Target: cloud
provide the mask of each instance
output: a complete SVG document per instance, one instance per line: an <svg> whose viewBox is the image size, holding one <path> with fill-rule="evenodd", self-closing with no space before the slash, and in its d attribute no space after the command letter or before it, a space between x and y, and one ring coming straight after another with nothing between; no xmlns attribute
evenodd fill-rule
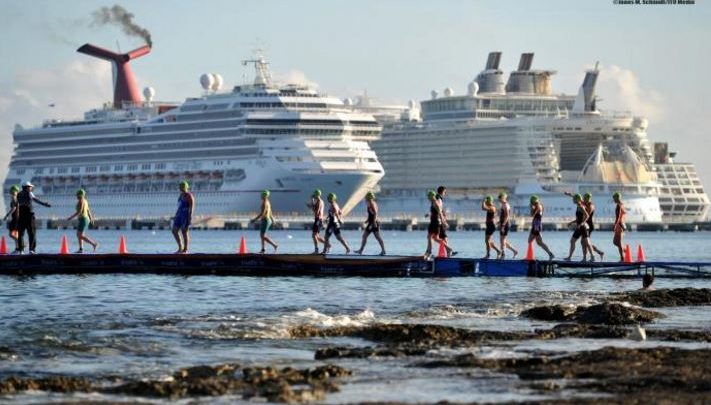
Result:
<svg viewBox="0 0 711 405"><path fill-rule="evenodd" d="M643 116L653 121L663 120L665 111L664 104L664 99L659 92L647 86L643 87L638 76L633 71L615 65L601 66L596 93L601 97L601 102L598 107L604 110L623 110L630 111L637 116Z"/></svg>
<svg viewBox="0 0 711 405"><path fill-rule="evenodd" d="M103 61L87 59L82 61L78 59L56 69L31 69L17 72L12 80L0 82L0 177L4 178L7 172L7 167L13 152L12 132L16 123L27 127L39 125L46 119L65 119L80 118L84 111L101 106L106 101L112 99L112 74L110 64Z"/></svg>

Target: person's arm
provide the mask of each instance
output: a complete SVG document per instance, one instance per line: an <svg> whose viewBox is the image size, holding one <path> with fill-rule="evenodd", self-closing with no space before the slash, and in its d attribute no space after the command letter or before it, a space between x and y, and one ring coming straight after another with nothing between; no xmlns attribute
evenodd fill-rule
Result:
<svg viewBox="0 0 711 405"><path fill-rule="evenodd" d="M343 215L342 210L341 210L339 205L336 204L335 211L338 222L341 224L343 223Z"/></svg>
<svg viewBox="0 0 711 405"><path fill-rule="evenodd" d="M509 223L509 213L508 209L503 209L503 206L502 208L502 217L499 225L502 227Z"/></svg>
<svg viewBox="0 0 711 405"><path fill-rule="evenodd" d="M67 218L67 221L70 221L79 216L81 212L81 205L78 205L76 211L74 214Z"/></svg>
<svg viewBox="0 0 711 405"><path fill-rule="evenodd" d="M4 218L4 220L5 220L15 212L17 208L14 206L12 206L10 210L7 213Z"/></svg>
<svg viewBox="0 0 711 405"><path fill-rule="evenodd" d="M264 201L263 201L261 205L261 210L259 214L254 218L250 221L255 222L265 217L266 213L266 205Z"/></svg>
<svg viewBox="0 0 711 405"><path fill-rule="evenodd" d="M192 219L193 214L195 207L195 203L196 205L195 199L192 193L187 193L188 197L189 213L189 218Z"/></svg>
<svg viewBox="0 0 711 405"><path fill-rule="evenodd" d="M31 194L31 197L33 201L37 203L46 207L51 207L51 204L50 204L39 199L33 194Z"/></svg>
<svg viewBox="0 0 711 405"><path fill-rule="evenodd" d="M582 222L581 225L586 224L590 216L589 213L585 208L583 205L582 210L584 214L584 217Z"/></svg>

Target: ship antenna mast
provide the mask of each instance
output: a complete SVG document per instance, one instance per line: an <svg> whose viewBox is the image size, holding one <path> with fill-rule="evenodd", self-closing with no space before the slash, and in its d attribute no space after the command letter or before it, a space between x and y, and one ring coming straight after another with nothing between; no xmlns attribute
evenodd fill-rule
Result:
<svg viewBox="0 0 711 405"><path fill-rule="evenodd" d="M263 55L262 51L263 50L259 49L255 51L255 59L243 60L241 65L246 66L249 64L254 64L256 76L255 75L254 85L270 86L272 83L272 77L268 67L268 63Z"/></svg>

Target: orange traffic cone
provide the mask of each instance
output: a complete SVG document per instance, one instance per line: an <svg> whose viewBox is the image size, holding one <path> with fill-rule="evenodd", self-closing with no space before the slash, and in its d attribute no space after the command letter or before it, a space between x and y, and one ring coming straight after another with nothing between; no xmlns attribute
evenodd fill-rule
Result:
<svg viewBox="0 0 711 405"><path fill-rule="evenodd" d="M438 257L441 258L446 258L447 256L447 252L444 244L440 243L442 244L439 244Z"/></svg>
<svg viewBox="0 0 711 405"><path fill-rule="evenodd" d="M646 262L646 259L643 248L641 244L638 244L637 257L637 262Z"/></svg>
<svg viewBox="0 0 711 405"><path fill-rule="evenodd" d="M0 254L4 255L7 254L7 246L5 236L3 235L0 240Z"/></svg>
<svg viewBox="0 0 711 405"><path fill-rule="evenodd" d="M63 235L61 240L60 253L61 254L69 254L69 251L67 239L66 235Z"/></svg>
<svg viewBox="0 0 711 405"><path fill-rule="evenodd" d="M118 251L119 254L128 254L128 252L126 244L126 240L125 236L122 235L120 238L119 246Z"/></svg>
<svg viewBox="0 0 711 405"><path fill-rule="evenodd" d="M630 245L629 247L628 243L625 247L624 254L624 262L627 263L632 263L632 258Z"/></svg>
<svg viewBox="0 0 711 405"><path fill-rule="evenodd" d="M526 253L525 260L530 261L534 261L535 259L535 257L533 247L533 242L530 242L528 245L527 251Z"/></svg>
<svg viewBox="0 0 711 405"><path fill-rule="evenodd" d="M239 250L239 254L247 254L246 240L245 240L244 236L242 236L240 241Z"/></svg>

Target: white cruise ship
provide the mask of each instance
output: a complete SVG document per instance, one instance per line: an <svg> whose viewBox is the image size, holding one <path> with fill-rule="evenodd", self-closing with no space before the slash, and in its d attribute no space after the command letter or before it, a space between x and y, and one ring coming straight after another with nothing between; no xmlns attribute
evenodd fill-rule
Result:
<svg viewBox="0 0 711 405"><path fill-rule="evenodd" d="M614 214L610 195L617 190L623 193L630 223L659 223L663 218L659 198L662 185L658 179L651 146L646 134L647 120L627 113L604 113L596 108L595 86L599 72L596 68L586 72L578 96L553 94L550 82L555 71L531 69L533 53L523 53L517 70L512 72L505 84L503 71L499 69L501 52L492 52L483 71L469 85L465 94L456 95L451 88L444 89L443 97L433 90L431 100L421 101L421 119L410 119L414 114L402 114L406 119L385 126L382 137L372 144L387 173L381 183L381 210L392 216L420 214L426 210L425 190L446 184L449 195L447 206L452 216L480 216L478 205L484 195L508 191L516 214L527 215L529 195L538 193L544 201L547 216L562 219L574 216L574 206L562 192L591 192L596 198L598 219L603 222L611 221Z"/></svg>
<svg viewBox="0 0 711 405"><path fill-rule="evenodd" d="M218 75L205 74L200 79L206 93L181 103L153 102L153 89L145 88L146 101L141 101L128 61L149 52L151 48L145 47L121 55L87 44L77 51L111 61L114 68L114 103L86 112L83 119L72 121L49 121L37 128L24 128L18 125L13 133L15 148L4 187L5 192L13 185L29 179L35 186L35 193L53 204L51 209L37 209L39 218L64 218L74 211L76 189L86 190L96 216L103 218L158 218L172 216L176 206L179 180L187 179L197 197L196 215L205 216L229 216L258 210L261 190L270 189L274 211L284 214L304 212L311 192L316 188L337 194L345 211L352 209L368 190L374 188L383 175L383 169L367 143L379 137L382 127L371 114L352 112L337 98L321 94L311 87L291 84L279 85L272 82L267 63L262 56L243 64L253 63L257 72L254 83L235 87L232 91L218 92L223 79Z"/></svg>

